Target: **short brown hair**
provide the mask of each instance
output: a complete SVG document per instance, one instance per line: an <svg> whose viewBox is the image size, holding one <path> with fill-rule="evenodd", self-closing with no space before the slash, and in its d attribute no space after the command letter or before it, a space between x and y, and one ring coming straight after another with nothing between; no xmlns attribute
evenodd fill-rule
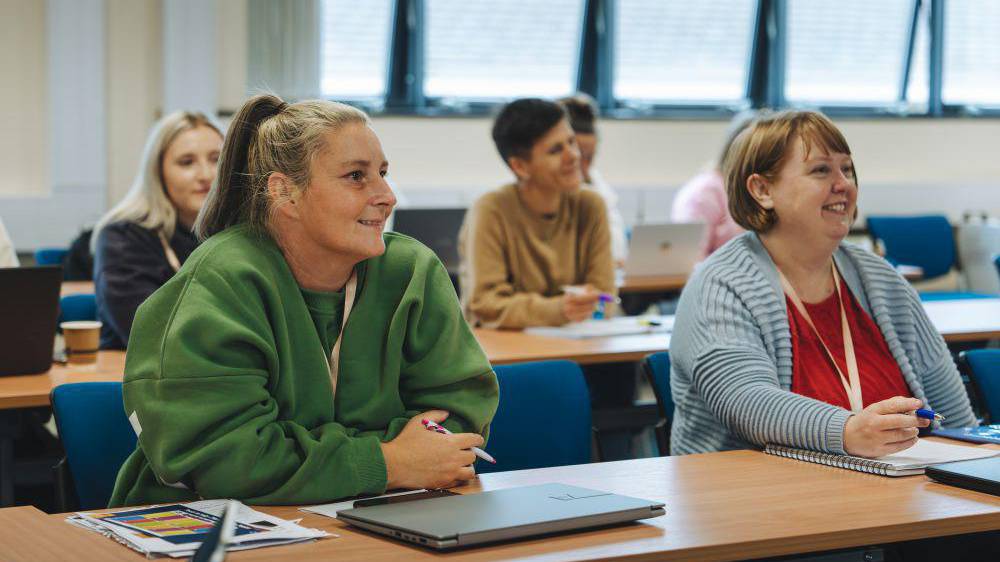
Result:
<svg viewBox="0 0 1000 562"><path fill-rule="evenodd" d="M763 233L771 229L778 220L774 210L765 209L754 199L747 188L747 181L754 174L761 175L769 181L775 181L796 139L803 140L807 156L816 146L830 153L852 154L844 136L828 117L819 112L789 110L763 115L754 120L744 131L737 136L725 158L722 171L725 180L729 211L736 223L748 230ZM857 174L855 169L854 177L857 184Z"/></svg>
<svg viewBox="0 0 1000 562"><path fill-rule="evenodd" d="M586 134L596 134L595 122L599 112L596 102L592 97L584 93L579 93L572 96L559 99L556 102L564 107L569 117L571 127L575 133Z"/></svg>

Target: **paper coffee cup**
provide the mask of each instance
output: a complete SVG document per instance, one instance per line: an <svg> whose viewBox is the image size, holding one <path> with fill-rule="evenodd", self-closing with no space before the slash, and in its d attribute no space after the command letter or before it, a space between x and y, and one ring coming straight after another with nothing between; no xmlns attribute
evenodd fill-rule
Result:
<svg viewBox="0 0 1000 562"><path fill-rule="evenodd" d="M67 362L73 364L91 364L96 363L102 324L100 321L69 321L60 323L60 327L63 332Z"/></svg>

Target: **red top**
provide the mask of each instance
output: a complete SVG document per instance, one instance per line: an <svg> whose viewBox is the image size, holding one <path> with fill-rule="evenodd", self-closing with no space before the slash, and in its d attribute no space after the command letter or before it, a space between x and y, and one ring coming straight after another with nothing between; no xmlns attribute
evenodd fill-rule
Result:
<svg viewBox="0 0 1000 562"><path fill-rule="evenodd" d="M902 373L877 326L852 295L846 284L841 279L841 291L845 299L845 310L855 349L864 406L896 396L913 396L903 378ZM850 402L840 377L810 326L786 294L786 301L792 340L793 362L792 392L851 410ZM841 324L840 309L837 294L835 290L827 299L817 304L803 303L814 323L845 377L848 373Z"/></svg>

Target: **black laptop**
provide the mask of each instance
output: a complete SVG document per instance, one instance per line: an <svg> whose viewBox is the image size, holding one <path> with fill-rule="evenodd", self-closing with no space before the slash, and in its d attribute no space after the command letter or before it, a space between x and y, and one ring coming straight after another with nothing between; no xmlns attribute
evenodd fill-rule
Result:
<svg viewBox="0 0 1000 562"><path fill-rule="evenodd" d="M927 476L941 483L987 493L1000 496L1000 457L990 457L988 458L940 464L927 467L925 472Z"/></svg>
<svg viewBox="0 0 1000 562"><path fill-rule="evenodd" d="M466 212L466 208L422 208L420 209L397 209L394 213L393 230L411 237L421 242L435 252L449 273L453 275L457 274L459 261L458 250L458 237Z"/></svg>
<svg viewBox="0 0 1000 562"><path fill-rule="evenodd" d="M62 268L58 266L0 268L0 375L45 373L51 368L62 278Z"/></svg>

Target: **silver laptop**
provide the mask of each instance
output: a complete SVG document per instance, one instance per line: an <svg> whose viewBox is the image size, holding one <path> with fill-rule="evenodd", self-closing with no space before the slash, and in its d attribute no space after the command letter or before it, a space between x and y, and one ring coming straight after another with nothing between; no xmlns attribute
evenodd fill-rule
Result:
<svg viewBox="0 0 1000 562"><path fill-rule="evenodd" d="M402 540L437 549L446 549L556 532L575 530L659 516L665 513L664 504L605 492L555 483L491 491L476 494L458 495L338 511L337 518L356 526Z"/></svg>
<svg viewBox="0 0 1000 562"><path fill-rule="evenodd" d="M669 223L667 224L646 224L633 226L624 272L627 277L646 276L686 275L691 273L700 257L702 244L706 231L706 225L702 223Z"/></svg>

